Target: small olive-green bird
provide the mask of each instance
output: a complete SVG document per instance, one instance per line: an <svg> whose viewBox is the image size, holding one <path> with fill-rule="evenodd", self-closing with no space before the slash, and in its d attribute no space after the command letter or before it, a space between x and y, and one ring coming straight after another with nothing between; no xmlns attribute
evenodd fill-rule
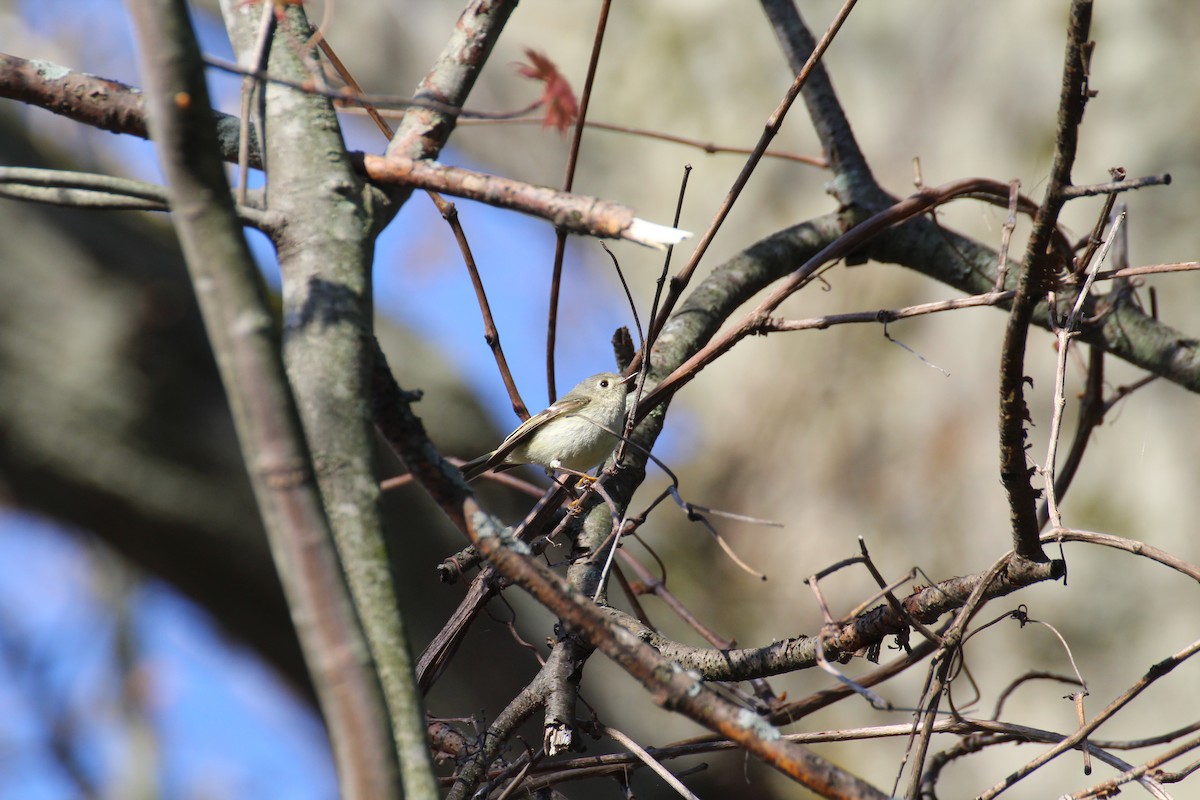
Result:
<svg viewBox="0 0 1200 800"><path fill-rule="evenodd" d="M465 479L469 481L489 470L503 470L525 464L537 464L549 470L563 469L583 473L600 463L611 453L619 437L611 432L620 432L624 424L628 386L622 376L612 373L599 373L584 380L548 407L521 424L493 451L463 464L460 468Z"/></svg>

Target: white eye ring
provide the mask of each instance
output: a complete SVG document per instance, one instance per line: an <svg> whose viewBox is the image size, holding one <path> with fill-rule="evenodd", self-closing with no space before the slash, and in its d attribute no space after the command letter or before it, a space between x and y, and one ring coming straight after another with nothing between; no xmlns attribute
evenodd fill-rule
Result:
<svg viewBox="0 0 1200 800"><path fill-rule="evenodd" d="M601 380L599 384L601 388L607 388L609 385L609 381L607 380Z"/></svg>

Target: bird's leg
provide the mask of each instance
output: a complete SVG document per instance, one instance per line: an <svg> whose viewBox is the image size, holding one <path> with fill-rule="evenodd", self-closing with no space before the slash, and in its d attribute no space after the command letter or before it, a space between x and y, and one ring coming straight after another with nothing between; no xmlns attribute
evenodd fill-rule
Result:
<svg viewBox="0 0 1200 800"><path fill-rule="evenodd" d="M589 493L591 486L599 479L595 476L560 466L555 464L555 473L561 472L576 477L577 481L574 486L569 486L560 480L556 475L552 474L552 479L569 492L574 499L566 508L568 514L576 515L580 513L583 502Z"/></svg>

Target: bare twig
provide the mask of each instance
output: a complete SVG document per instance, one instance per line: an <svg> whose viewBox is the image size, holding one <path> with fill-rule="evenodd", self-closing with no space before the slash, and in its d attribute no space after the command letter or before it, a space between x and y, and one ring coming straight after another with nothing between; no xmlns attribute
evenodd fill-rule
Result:
<svg viewBox="0 0 1200 800"><path fill-rule="evenodd" d="M64 207L110 210L170 211L167 188L141 181L106 175L69 171L0 166L0 196ZM278 216L251 206L238 204L234 210L240 220L264 231L270 231L281 222Z"/></svg>
<svg viewBox="0 0 1200 800"><path fill-rule="evenodd" d="M933 725L944 689L947 684L951 668L966 633L970 620L983 604L993 583L1006 577L1014 554L1008 553L1000 558L975 585L957 613L954 620L943 635L943 643L928 672L925 691L914 719L912 728L916 746L911 768L907 796L916 799L920 783ZM897 773L897 786L901 776Z"/></svg>
<svg viewBox="0 0 1200 800"><path fill-rule="evenodd" d="M1038 680L1054 681L1075 686L1080 686L1080 677L1076 668L1076 676L1074 677L1038 670L1032 670L1027 672L1010 682L998 696L993 712L990 718L992 720L999 720L1006 700L1011 695L1023 684L1029 681Z"/></svg>
<svg viewBox="0 0 1200 800"><path fill-rule="evenodd" d="M628 442L639 416L638 412L645 392L645 386L651 363L649 348L655 343L653 330L650 339L644 340L642 349L635 357L630 367L639 370L629 407L624 431L615 458L616 463L623 463ZM656 283L655 290L648 319L652 321L658 317L659 306L674 252L674 246L669 246L664 257L662 269ZM672 225L677 227L681 218L682 208L692 167L688 163L684 168L678 193Z"/></svg>
<svg viewBox="0 0 1200 800"><path fill-rule="evenodd" d="M385 157L364 155L361 162L366 176L380 184L415 186L474 200L543 218L571 232L609 238L621 238L656 249L663 249L688 237L691 233L659 225L637 218L632 210L618 204L591 197L568 194L500 177L400 156Z"/></svg>
<svg viewBox="0 0 1200 800"><path fill-rule="evenodd" d="M658 403L662 402L688 382L702 369L743 339L759 330L784 300L809 283L815 273L825 265L849 254L862 247L876 235L925 213L931 209L957 198L984 195L1008 197L1009 186L988 179L972 178L951 182L935 188L927 188L871 216L818 251L773 288L762 301L739 322L697 349L686 361L660 382L648 396L637 416L642 417Z"/></svg>
<svg viewBox="0 0 1200 800"><path fill-rule="evenodd" d="M1098 267L1105 259L1112 242L1120 229L1123 217L1118 217L1093 264L1084 264L1088 271L1087 277L1075 300L1073 307L1058 329L1058 347L1051 422L1046 458L1042 469L1049 521L1054 530L1063 527L1058 505L1055 473L1057 458L1057 450L1062 424L1062 418L1066 403L1065 397L1066 367L1070 341L1078 333L1084 303L1094 280ZM1108 218L1106 212L1102 219Z"/></svg>
<svg viewBox="0 0 1200 800"><path fill-rule="evenodd" d="M250 153L250 129L253 123L252 112L256 96L261 101L263 96L257 92L259 82L250 76L244 76L242 83L241 110L241 125L239 131L237 204L245 206L248 180ZM256 72L265 71L276 20L276 7L273 3L263 1L258 33L253 52L249 60L250 68ZM257 127L258 141L263 142L261 116Z"/></svg>
<svg viewBox="0 0 1200 800"><path fill-rule="evenodd" d="M891 636L907 636L912 618L930 621L945 613L957 610L956 624L961 626L984 601L1007 595L1026 585L1061 575L1061 562L1035 566L1026 571L1011 570L1010 554L987 572L942 581L912 594L901 601L902 611L881 605L837 625L837 630L823 635L824 657L833 661L848 657ZM736 681L770 676L817 666L816 637L799 635L779 640L761 647L735 648L715 642L720 650L692 647L670 640L620 611L609 609L611 621L630 631L684 668L697 671L706 680ZM948 647L958 646L955 640Z"/></svg>
<svg viewBox="0 0 1200 800"><path fill-rule="evenodd" d="M922 783L922 790L928 795L933 793L936 782L942 769L954 760L992 746L1010 743L1025 743L1029 742L1056 743L1063 741L1065 737L1058 733L1025 726L974 720L968 724L975 729L975 735L964 737L959 743L934 757ZM1092 744L1080 743L1077 747L1116 769L1123 770L1133 770L1132 765ZM1171 800L1158 781L1142 776L1139 782L1157 800Z"/></svg>
<svg viewBox="0 0 1200 800"><path fill-rule="evenodd" d="M600 8L585 80L579 103L578 118L574 126L562 183L562 192L572 192L579 154L600 55L607 25L611 0L602 0ZM557 399L555 371L555 345L557 333L557 317L563 265L568 231L564 227L556 226L555 237L555 251L553 259L547 322L546 349L545 353L548 397L548 405Z"/></svg>
<svg viewBox="0 0 1200 800"><path fill-rule="evenodd" d="M333 88L312 85L309 81L295 79L261 70L256 70L207 54L203 60L207 66L226 73L254 79L264 84L296 90L323 97L330 100L384 109L390 108L423 111L451 117L497 120L510 119L526 115L539 106L538 101L520 109L503 112L489 112L467 109L428 97L387 94L361 94L349 88Z"/></svg>
<svg viewBox="0 0 1200 800"><path fill-rule="evenodd" d="M678 778L668 770L653 756L628 736L609 726L605 726L603 730L609 736L628 750L659 776L681 796L690 800L700 800Z"/></svg>
<svg viewBox="0 0 1200 800"><path fill-rule="evenodd" d="M1011 237L1015 229L1020 184L1019 180L1012 180L1010 184L1010 192L1008 210L1008 216L1002 230L996 273L996 281L993 288L993 292L1001 292L1005 287L1008 264L1008 254Z"/></svg>
<svg viewBox="0 0 1200 800"><path fill-rule="evenodd" d="M1003 780L979 795L979 800L990 800L1062 753L1077 746L1093 731L1139 695L1143 691L1159 679L1170 673L1173 669L1200 651L1200 641L1196 641L1175 654L1153 665L1148 671L1145 676L1114 700L1088 723L1044 753L1012 773Z"/></svg>
<svg viewBox="0 0 1200 800"><path fill-rule="evenodd" d="M1075 433L1070 449L1061 469L1057 468L1053 484L1053 495L1056 502L1060 502L1072 483L1080 465L1094 429L1103 422L1106 408L1103 396L1105 352L1096 346L1089 346L1089 358L1083 394L1080 402ZM1049 520L1049 494L1038 508L1039 531Z"/></svg>
<svg viewBox="0 0 1200 800"><path fill-rule="evenodd" d="M807 330L822 330L841 324L878 323L884 324L901 319L967 308L993 306L1012 301L1015 291L1003 291L980 295L926 303L895 309L883 309L876 311L851 312L799 320L792 320L767 317L758 324L754 333L762 333Z"/></svg>
<svg viewBox="0 0 1200 800"><path fill-rule="evenodd" d="M1047 558L1038 540L1037 505L1038 494L1031 484L1031 477L1036 468L1027 466L1027 440L1026 421L1029 415L1024 389L1025 380L1024 363L1028 334L1035 307L1068 264L1058 262L1049 248L1061 209L1066 200L1063 192L1070 182L1084 108L1089 97L1087 39L1090 27L1092 0L1075 0L1072 4L1062 81L1055 154L1044 199L1036 215L1006 329L1000 364L1000 473L1009 501L1013 546L1019 556L1034 561L1043 561Z"/></svg>
<svg viewBox="0 0 1200 800"><path fill-rule="evenodd" d="M611 625L595 606L572 595L566 583L562 579L523 556L500 536L486 536L476 539L476 545L500 571L518 583L552 611L564 624L614 660L649 690L656 703L685 714L738 743L773 767L800 783L822 793L842 792L843 796L857 791L863 798L884 798L883 794L866 783L809 752L781 738L778 731L753 714L730 704L622 627Z"/></svg>
<svg viewBox="0 0 1200 800"><path fill-rule="evenodd" d="M1132 277L1150 274L1160 274L1200 270L1200 262L1192 261L1139 266L1099 272L1096 276L1096 280L1103 280Z"/></svg>
<svg viewBox="0 0 1200 800"><path fill-rule="evenodd" d="M485 776L487 767L498 756L514 731L544 705L546 686L543 676L546 671L544 667L536 679L521 690L488 727L478 744L461 763L454 778L453 786L446 796L447 800L462 800L470 796Z"/></svg>
<svg viewBox="0 0 1200 800"><path fill-rule="evenodd" d="M587 129L626 134L637 137L677 144L701 150L708 155L730 154L737 155L751 155L753 148L729 146L658 131L605 122L590 119L583 123ZM763 153L763 158L788 161L819 168L828 168L828 162L822 158L769 149ZM479 119L461 119L458 124L463 127L479 125L511 125L544 124L544 117L538 116L489 120ZM358 109L349 108L352 114ZM396 112L384 112L386 116Z"/></svg>
<svg viewBox="0 0 1200 800"><path fill-rule="evenodd" d="M1064 188L1062 193L1064 198L1068 200L1104 194L1109 194L1129 191L1151 186L1171 184L1172 178L1170 174L1164 173L1162 174L1127 180L1122 177L1108 183L1082 186L1071 185Z"/></svg>
<svg viewBox="0 0 1200 800"><path fill-rule="evenodd" d="M720 636L700 620L684 605L682 601L667 588L665 577L661 579L650 573L643 564L622 548L619 553L623 560L637 575L641 583L642 591L656 596L695 631L716 648L725 649L733 647L733 642Z"/></svg>
<svg viewBox="0 0 1200 800"><path fill-rule="evenodd" d="M825 655L825 640L827 636L836 635L839 625L834 622L820 589L817 575L812 575L804 581L813 592L819 607L826 622L818 634L814 650L817 666L840 683L866 699L875 710L892 710L892 705L884 698L870 689L857 683L832 666Z"/></svg>
<svg viewBox="0 0 1200 800"><path fill-rule="evenodd" d="M885 579L874 563L868 551L864 538L860 536L858 540L863 563L881 590L877 596L882 596L894 611L908 616L909 623L928 640L940 644L942 638L913 616L908 615L900 601L894 595L895 589L914 578L916 573L915 569L910 571L907 575L890 584ZM847 616L857 616L866 606L861 603ZM874 596L867 605L875 603Z"/></svg>
<svg viewBox="0 0 1200 800"><path fill-rule="evenodd" d="M649 339L654 340L662 329L707 250L775 135L778 131L796 98L854 7L856 0L845 0L826 31L809 56L807 62L799 71L785 95L767 120L760 138L706 230L701 236L688 262L672 280L668 292L657 317L651 321Z"/></svg>
<svg viewBox="0 0 1200 800"><path fill-rule="evenodd" d="M1065 528L1058 531L1053 531L1043 535L1043 542L1056 541L1070 542L1074 541L1095 544L1121 550L1153 560L1179 572L1195 581L1200 582L1200 566L1194 565L1149 544L1135 540L1103 533Z"/></svg>
<svg viewBox="0 0 1200 800"><path fill-rule="evenodd" d="M1168 761L1200 747L1200 738L1194 738L1148 760L1141 765L1083 791L1070 795L1070 800L1086 800L1086 798L1109 798L1118 792L1120 786L1133 781L1138 781L1145 785L1147 777L1154 778L1156 782L1163 783L1170 782L1167 775L1156 768ZM1200 762L1196 762L1188 769L1193 770L1200 768ZM1169 800L1169 795L1164 791L1159 796ZM1154 770L1154 775L1146 775Z"/></svg>
<svg viewBox="0 0 1200 800"><path fill-rule="evenodd" d="M443 200L436 192L429 191L429 195L452 230L474 289L484 326L484 338L492 352L498 371L508 393L513 410L519 419L524 420L529 418L530 414L522 399L504 353L499 334L476 262L458 216L456 204Z"/></svg>

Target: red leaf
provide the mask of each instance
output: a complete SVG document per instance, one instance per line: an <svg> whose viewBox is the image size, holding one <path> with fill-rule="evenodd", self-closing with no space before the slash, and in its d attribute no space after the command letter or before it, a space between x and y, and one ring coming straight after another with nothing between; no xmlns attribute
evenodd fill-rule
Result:
<svg viewBox="0 0 1200 800"><path fill-rule="evenodd" d="M515 67L520 75L544 83L544 90L538 103L546 108L542 128L553 127L564 133L575 121L578 115L578 107L574 93L565 77L559 72L556 65L544 55L526 47L525 54L530 64L519 64Z"/></svg>

